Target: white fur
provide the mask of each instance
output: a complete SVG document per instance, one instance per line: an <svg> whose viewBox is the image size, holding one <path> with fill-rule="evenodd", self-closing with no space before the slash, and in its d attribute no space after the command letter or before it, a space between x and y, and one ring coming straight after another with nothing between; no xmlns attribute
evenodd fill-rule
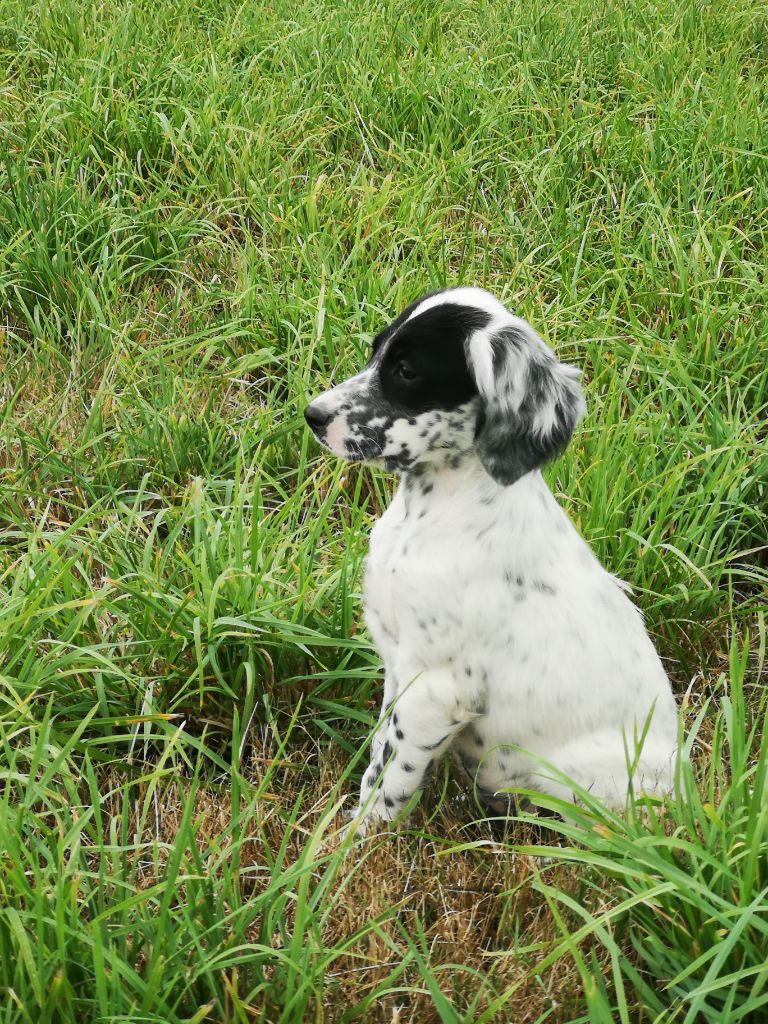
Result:
<svg viewBox="0 0 768 1024"><path fill-rule="evenodd" d="M513 316L500 301L490 293L483 289L475 286L465 286L439 292L425 298L413 309L406 322L410 321L424 312L439 305L449 302L454 304L482 310L492 317L503 319Z"/></svg>
<svg viewBox="0 0 768 1024"><path fill-rule="evenodd" d="M537 469L526 470L507 487L497 481L500 455L478 445L479 413L495 416L496 444L505 444L504 421L529 417L530 436L545 445L550 435L567 438L584 409L576 368L561 364L532 328L479 288L459 288L431 296L419 303L383 346L407 332L409 322L438 305L463 305L490 315L490 323L466 336L465 353L479 394L451 411L429 410L406 417L388 408L377 391L378 362L311 403L330 418L316 430L327 447L344 456L374 461L397 457L405 474L391 504L373 529L364 585L365 617L385 664L384 703L361 793L361 814L388 819L397 816L419 788L429 765L450 747L489 807L504 811L509 787L528 788L574 800L574 790L557 772L615 807L625 805L631 775L634 789L664 794L673 788L678 713L668 680L638 611L619 582L602 567L560 507Z"/></svg>
<svg viewBox="0 0 768 1024"><path fill-rule="evenodd" d="M490 805L507 786L531 788L572 800L574 792L534 759L543 758L596 796L615 806L624 806L628 788L627 758L636 756L636 739L652 714L633 782L637 790L660 792L672 790L678 713L667 678L638 612L614 577L604 570L557 503L539 472L531 472L511 487L500 487L472 457L456 469L443 468L431 477L435 488L424 497L418 488L400 489L373 530L365 580L365 616L385 665L385 688L381 727L374 741L373 763L387 737L395 753L374 796L364 782L360 801L373 817L392 818L402 804L386 807L384 795L407 793L414 772L403 772L403 761L420 773L451 744ZM402 740L395 736L394 711ZM422 749L442 740L432 751Z"/></svg>

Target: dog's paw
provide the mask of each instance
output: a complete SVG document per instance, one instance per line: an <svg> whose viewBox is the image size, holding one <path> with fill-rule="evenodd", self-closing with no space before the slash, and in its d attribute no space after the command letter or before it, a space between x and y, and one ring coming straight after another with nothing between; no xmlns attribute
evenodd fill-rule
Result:
<svg viewBox="0 0 768 1024"><path fill-rule="evenodd" d="M368 834L369 822L359 806L342 812L345 823L340 832L340 837L342 841L358 838L363 838Z"/></svg>
<svg viewBox="0 0 768 1024"><path fill-rule="evenodd" d="M391 824L395 818L395 814L391 808L387 807L383 799L375 798L342 813L346 823L341 834L343 838L349 836L365 837L378 829Z"/></svg>
<svg viewBox="0 0 768 1024"><path fill-rule="evenodd" d="M341 830L340 837L342 841L358 839L363 839L374 831L379 820L369 814L362 807L358 807L345 811L343 817L346 823Z"/></svg>

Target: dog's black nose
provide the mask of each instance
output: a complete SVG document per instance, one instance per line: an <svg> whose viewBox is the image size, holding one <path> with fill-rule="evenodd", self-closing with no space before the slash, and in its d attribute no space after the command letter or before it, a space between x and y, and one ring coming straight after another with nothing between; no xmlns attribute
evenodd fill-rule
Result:
<svg viewBox="0 0 768 1024"><path fill-rule="evenodd" d="M308 424L313 430L321 428L327 424L331 418L331 414L320 409L313 403L306 407L304 414L306 420Z"/></svg>

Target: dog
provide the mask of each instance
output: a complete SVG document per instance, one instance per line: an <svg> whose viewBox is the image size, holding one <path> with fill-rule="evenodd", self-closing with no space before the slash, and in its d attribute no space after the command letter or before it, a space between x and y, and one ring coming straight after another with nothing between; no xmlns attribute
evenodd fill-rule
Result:
<svg viewBox="0 0 768 1024"><path fill-rule="evenodd" d="M615 808L625 807L629 790L660 795L673 792L678 731L677 708L665 670L625 585L605 570L557 502L539 469L566 447L585 408L578 369L560 362L530 325L481 288L461 287L429 294L413 303L374 338L371 359L361 372L311 401L304 418L322 445L344 459L374 464L402 475L393 500L372 530L364 584L364 616L385 666L383 704L360 794L359 820L392 820L412 805L430 766L450 748L489 812L507 813L510 790L523 789L578 803L586 792Z"/></svg>

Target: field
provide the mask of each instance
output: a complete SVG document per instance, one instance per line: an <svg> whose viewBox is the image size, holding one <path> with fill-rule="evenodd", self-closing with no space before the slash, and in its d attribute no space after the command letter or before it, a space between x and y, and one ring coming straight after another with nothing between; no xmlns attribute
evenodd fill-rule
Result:
<svg viewBox="0 0 768 1024"><path fill-rule="evenodd" d="M768 586L768 13L762 0L568 0L547 8L516 0L383 0L360 9L326 0L241 4L220 0L0 2L0 1024L327 1022L686 1024L768 1021L768 740L764 691ZM307 399L362 364L374 333L422 291L459 283L483 284L531 321L562 358L582 366L589 410L570 448L546 473L559 499L606 566L631 584L681 700L688 799L633 806L621 817L587 801L571 824L488 823L445 765L408 824L358 840L341 834L380 701L380 665L360 616L360 572L371 522L388 502L394 479L320 453L300 416Z"/></svg>

